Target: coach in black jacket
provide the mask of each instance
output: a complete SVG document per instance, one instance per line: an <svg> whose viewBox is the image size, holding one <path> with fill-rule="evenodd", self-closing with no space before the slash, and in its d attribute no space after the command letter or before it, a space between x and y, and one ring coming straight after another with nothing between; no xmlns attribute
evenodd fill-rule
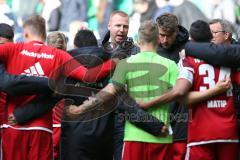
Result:
<svg viewBox="0 0 240 160"><path fill-rule="evenodd" d="M160 42L158 47L157 52L159 55L174 61L176 62L174 63L178 63L179 59L179 52L183 49L186 42L187 42L189 38L189 34L187 30L183 27L178 24L178 21L176 16L172 14L169 13L163 14L156 19L159 29L159 36ZM187 137L187 129L188 115L188 111L187 107L181 105L177 102L172 102L170 106L171 108L171 113L170 117L171 125L173 129L173 141L174 139L173 148L173 155L174 159L184 159L186 151Z"/></svg>

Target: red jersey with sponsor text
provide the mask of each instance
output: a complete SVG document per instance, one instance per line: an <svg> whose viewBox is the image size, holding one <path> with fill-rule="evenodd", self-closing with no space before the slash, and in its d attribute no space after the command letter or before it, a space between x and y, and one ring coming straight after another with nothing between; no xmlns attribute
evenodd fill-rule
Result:
<svg viewBox="0 0 240 160"><path fill-rule="evenodd" d="M0 48L0 58L3 63L5 63L6 68L8 73L17 75L22 74L34 76L49 76L50 73L60 65L72 58L60 50L55 49L47 46L40 42L33 41L29 43L21 43L15 44L11 43L7 44ZM42 116L29 122L23 126L13 126L16 127L41 127L51 129L52 123L52 113L50 112ZM35 96L8 96L8 115L12 113L15 108L25 104L31 101ZM6 120L4 124L7 124Z"/></svg>
<svg viewBox="0 0 240 160"><path fill-rule="evenodd" d="M0 46L0 59L5 65L8 73L17 75L22 74L32 76L44 76L48 77L52 71L53 71L63 64L73 58L69 54L61 50L51 47L45 45L43 42L33 41L28 43L8 43ZM52 128L52 113L50 112L44 115L29 122L23 125L13 126L17 128L28 129L38 129L48 131ZM8 115L12 113L16 107L22 106L22 105L26 104L35 98L37 96L8 96L7 103L8 111ZM73 74L73 78L82 79L86 74L86 68L80 66ZM106 67L109 72L113 62L109 62L107 68L105 64L101 70L102 72ZM5 119L5 125L7 122ZM105 76L104 74L101 76Z"/></svg>
<svg viewBox="0 0 240 160"><path fill-rule="evenodd" d="M238 138L237 135L237 121L235 109L234 107L232 90L230 89L225 93L221 94L201 103L197 103L191 106L189 110L189 118L188 141L189 145L193 145L210 143L221 142L236 142ZM180 69L180 74L179 78L185 78L189 80L192 84L192 91L202 91L214 87L217 82L226 78L227 77L231 77L234 81L236 73L233 73L230 68L222 67L215 67L211 65L199 60L192 57L186 57L180 61L179 65Z"/></svg>

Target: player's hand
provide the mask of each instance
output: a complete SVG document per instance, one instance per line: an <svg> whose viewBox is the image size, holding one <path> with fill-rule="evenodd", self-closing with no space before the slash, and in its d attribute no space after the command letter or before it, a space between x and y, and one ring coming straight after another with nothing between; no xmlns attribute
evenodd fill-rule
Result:
<svg viewBox="0 0 240 160"><path fill-rule="evenodd" d="M215 86L215 89L217 93L222 93L227 91L231 86L231 79L230 78L226 78L226 79L218 81Z"/></svg>
<svg viewBox="0 0 240 160"><path fill-rule="evenodd" d="M150 107L149 104L141 100L137 100L138 105L142 108L145 109L149 108Z"/></svg>
<svg viewBox="0 0 240 160"><path fill-rule="evenodd" d="M159 136L163 137L167 137L165 136L169 135L169 130L167 125L164 125L161 130L161 132Z"/></svg>
<svg viewBox="0 0 240 160"><path fill-rule="evenodd" d="M70 105L66 107L65 106L65 111L66 115L70 118L77 118L77 117L81 112L81 108L75 105Z"/></svg>
<svg viewBox="0 0 240 160"><path fill-rule="evenodd" d="M8 116L8 123L11 125L17 125L18 121L17 123L15 116L12 114Z"/></svg>

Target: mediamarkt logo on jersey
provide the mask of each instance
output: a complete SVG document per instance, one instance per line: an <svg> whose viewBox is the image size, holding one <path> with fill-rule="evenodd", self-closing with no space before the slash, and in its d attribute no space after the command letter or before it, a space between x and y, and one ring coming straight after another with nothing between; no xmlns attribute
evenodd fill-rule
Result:
<svg viewBox="0 0 240 160"><path fill-rule="evenodd" d="M26 50L22 50L20 53L23 55L32 57L37 58L52 59L54 58L54 55L49 54L45 53L40 53L30 52Z"/></svg>

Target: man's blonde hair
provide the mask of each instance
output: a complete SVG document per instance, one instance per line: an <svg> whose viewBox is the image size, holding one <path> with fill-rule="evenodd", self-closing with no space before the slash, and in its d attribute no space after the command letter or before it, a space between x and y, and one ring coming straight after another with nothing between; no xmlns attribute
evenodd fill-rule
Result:
<svg viewBox="0 0 240 160"><path fill-rule="evenodd" d="M66 50L66 45L67 41L66 43L66 38L64 34L58 31L57 31L50 33L47 37L47 44L54 47L62 50Z"/></svg>
<svg viewBox="0 0 240 160"><path fill-rule="evenodd" d="M141 24L138 32L139 40L147 43L151 43L151 42L155 45L159 44L158 43L158 40L159 32L157 24L155 23L151 20L147 20L142 23Z"/></svg>
<svg viewBox="0 0 240 160"><path fill-rule="evenodd" d="M122 11L118 10L116 11L114 11L111 13L109 21L111 20L113 16L118 15L120 15L122 17L128 17L129 18L128 14Z"/></svg>

